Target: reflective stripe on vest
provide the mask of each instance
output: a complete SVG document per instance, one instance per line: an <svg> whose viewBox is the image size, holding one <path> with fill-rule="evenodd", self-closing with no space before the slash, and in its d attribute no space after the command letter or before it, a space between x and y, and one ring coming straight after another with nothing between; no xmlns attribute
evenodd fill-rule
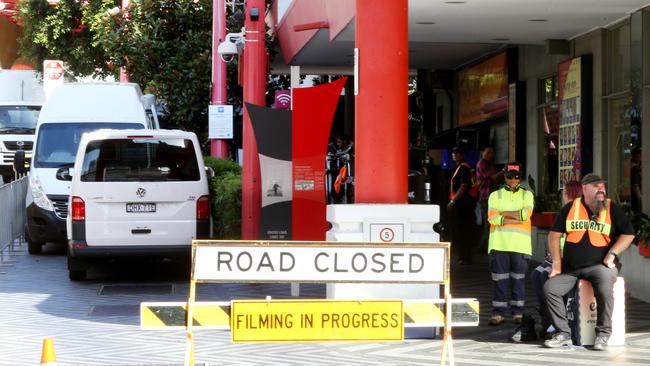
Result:
<svg viewBox="0 0 650 366"><path fill-rule="evenodd" d="M610 242L611 223L610 202L609 198L605 202L605 208L600 210L597 221L591 220L588 215L586 207L582 203L580 198L576 198L573 203L569 212L566 221L567 243L579 243L587 232L592 246L599 247L607 246Z"/></svg>

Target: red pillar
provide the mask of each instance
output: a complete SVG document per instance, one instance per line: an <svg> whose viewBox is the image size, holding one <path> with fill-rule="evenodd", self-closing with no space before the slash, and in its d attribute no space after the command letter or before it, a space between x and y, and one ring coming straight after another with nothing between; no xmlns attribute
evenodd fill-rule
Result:
<svg viewBox="0 0 650 366"><path fill-rule="evenodd" d="M265 42L265 0L246 0L245 36L243 88L244 102L260 105L265 105L265 92L267 73ZM259 229L261 206L261 184L258 151L253 130L248 112L245 107L243 122L243 159L242 186L242 239L250 240L259 238ZM255 7L259 15L258 20L252 20L251 16Z"/></svg>
<svg viewBox="0 0 650 366"><path fill-rule="evenodd" d="M120 72L119 81L124 83L129 82L129 77L125 67L120 67ZM126 10L130 4L130 0L122 0L121 8L125 13L126 15Z"/></svg>
<svg viewBox="0 0 650 366"><path fill-rule="evenodd" d="M407 203L408 193L408 0L383 1L380 6L375 0L356 0L356 29L355 44L359 51L358 92L355 105L355 203Z"/></svg>
<svg viewBox="0 0 650 366"><path fill-rule="evenodd" d="M225 40L226 32L225 0L213 0L212 54L212 80L211 105L222 105L227 103L226 84L226 64L217 52L218 45ZM211 156L223 159L228 158L228 141L224 139L211 139Z"/></svg>

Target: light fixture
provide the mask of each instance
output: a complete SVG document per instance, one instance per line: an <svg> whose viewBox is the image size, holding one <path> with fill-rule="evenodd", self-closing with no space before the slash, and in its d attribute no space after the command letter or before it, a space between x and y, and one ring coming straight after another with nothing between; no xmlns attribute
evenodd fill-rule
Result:
<svg viewBox="0 0 650 366"><path fill-rule="evenodd" d="M532 22L548 22L548 19L530 19L527 21Z"/></svg>
<svg viewBox="0 0 650 366"><path fill-rule="evenodd" d="M511 39L507 38L493 38L490 40L495 41L508 41Z"/></svg>
<svg viewBox="0 0 650 366"><path fill-rule="evenodd" d="M468 2L466 1L446 1L443 3L448 4L464 4Z"/></svg>
<svg viewBox="0 0 650 366"><path fill-rule="evenodd" d="M415 22L415 24L422 25L432 25L436 24L436 22L430 21L422 21L418 22Z"/></svg>

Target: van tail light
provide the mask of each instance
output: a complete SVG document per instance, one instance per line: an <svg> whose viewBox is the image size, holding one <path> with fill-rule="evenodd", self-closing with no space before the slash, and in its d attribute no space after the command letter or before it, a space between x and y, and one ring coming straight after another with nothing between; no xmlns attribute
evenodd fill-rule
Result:
<svg viewBox="0 0 650 366"><path fill-rule="evenodd" d="M210 203L209 196L202 196L197 200L196 213L196 218L199 220L206 220L210 218Z"/></svg>
<svg viewBox="0 0 650 366"><path fill-rule="evenodd" d="M72 215L72 220L75 221L84 221L85 219L85 203L83 199L79 197L73 195L72 200L72 205L71 209Z"/></svg>

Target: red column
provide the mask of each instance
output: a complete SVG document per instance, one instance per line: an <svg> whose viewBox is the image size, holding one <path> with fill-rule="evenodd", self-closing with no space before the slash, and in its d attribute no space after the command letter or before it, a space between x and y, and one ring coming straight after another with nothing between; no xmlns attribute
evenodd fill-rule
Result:
<svg viewBox="0 0 650 366"><path fill-rule="evenodd" d="M408 198L408 26L408 0L383 1L380 6L375 0L356 0L356 46L359 50L358 92L355 105L355 203L406 203Z"/></svg>
<svg viewBox="0 0 650 366"><path fill-rule="evenodd" d="M267 73L265 42L265 0L246 0L245 36L243 88L244 102L253 103L259 105L265 105L265 92ZM261 207L261 185L258 151L248 111L245 108L243 122L243 159L242 186L242 239L247 240L257 239L259 235L259 227ZM260 17L256 20L252 20L251 16L255 7Z"/></svg>
<svg viewBox="0 0 650 366"><path fill-rule="evenodd" d="M226 32L225 0L213 0L212 56L212 80L211 105L222 105L227 103L226 84L226 64L217 52L218 45L225 40ZM224 139L211 139L211 156L223 159L228 158L228 141Z"/></svg>
<svg viewBox="0 0 650 366"><path fill-rule="evenodd" d="M119 81L124 83L129 82L129 76L126 70L126 67L122 67L121 66L120 71ZM126 15L126 10L130 4L130 0L122 0L121 8L125 13Z"/></svg>

